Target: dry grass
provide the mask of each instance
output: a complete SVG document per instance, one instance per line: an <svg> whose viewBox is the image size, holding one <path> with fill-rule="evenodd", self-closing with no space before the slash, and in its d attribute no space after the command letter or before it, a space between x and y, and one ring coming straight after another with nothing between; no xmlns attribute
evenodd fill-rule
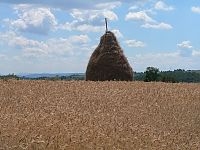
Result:
<svg viewBox="0 0 200 150"><path fill-rule="evenodd" d="M176 84L154 83L132 82L96 82L74 81L20 81L10 80L8 81L0 81L0 149L11 149L15 150L28 149L34 149L38 150L47 149L148 149L174 149L178 150L191 149L200 149L200 84Z"/></svg>

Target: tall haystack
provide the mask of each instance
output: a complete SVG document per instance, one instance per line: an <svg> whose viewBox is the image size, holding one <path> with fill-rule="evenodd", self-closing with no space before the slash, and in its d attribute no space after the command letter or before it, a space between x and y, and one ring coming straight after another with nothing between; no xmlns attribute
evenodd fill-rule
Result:
<svg viewBox="0 0 200 150"><path fill-rule="evenodd" d="M131 67L128 62L127 58L124 56L123 51L120 46L115 36L112 32L108 31L101 37L101 38L100 42L98 46L95 50L90 58L87 68L86 73L86 80L97 81L104 81L109 80L107 81L113 80L128 81L132 81L133 79L133 72Z"/></svg>

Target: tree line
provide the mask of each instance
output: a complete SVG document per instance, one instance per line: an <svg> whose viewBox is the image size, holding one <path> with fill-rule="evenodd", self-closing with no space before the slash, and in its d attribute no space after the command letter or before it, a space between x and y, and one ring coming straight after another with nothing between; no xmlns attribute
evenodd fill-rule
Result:
<svg viewBox="0 0 200 150"><path fill-rule="evenodd" d="M156 82L164 82L177 83L181 82L194 83L200 83L200 71L178 69L173 71L160 71L159 68L153 67L147 67L145 71L146 72L134 72L134 81ZM20 77L14 74L10 74L8 75L0 76L0 79L8 80L8 79L27 80L85 80L85 78L84 74L75 74L68 76L58 76L58 75L54 77L44 77L34 78Z"/></svg>
<svg viewBox="0 0 200 150"><path fill-rule="evenodd" d="M178 69L173 71L159 71L159 69L154 67L147 67L145 72L137 73L135 73L134 81L135 80L148 82L155 81L177 83L181 82L194 83L200 83L200 71L196 70L187 70L187 71L182 69Z"/></svg>

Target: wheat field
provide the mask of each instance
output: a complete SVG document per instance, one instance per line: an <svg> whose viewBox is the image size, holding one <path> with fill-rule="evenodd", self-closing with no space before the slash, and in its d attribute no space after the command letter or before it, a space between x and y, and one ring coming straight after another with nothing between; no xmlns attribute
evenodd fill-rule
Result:
<svg viewBox="0 0 200 150"><path fill-rule="evenodd" d="M47 149L51 150L86 149L132 149L136 150L143 149L149 150L154 149L162 150L167 149L177 150L192 149L196 150L200 149L200 84L179 84L155 83L133 82L97 82L75 81L25 81L10 80L6 81L0 80L0 149L3 150L11 149L16 150L40 150Z"/></svg>

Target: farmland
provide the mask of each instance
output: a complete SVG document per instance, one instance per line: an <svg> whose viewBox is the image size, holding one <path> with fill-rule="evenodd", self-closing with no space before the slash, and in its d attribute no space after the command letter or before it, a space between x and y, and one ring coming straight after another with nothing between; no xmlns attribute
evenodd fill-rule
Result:
<svg viewBox="0 0 200 150"><path fill-rule="evenodd" d="M181 83L177 84L167 83L121 82L97 82L75 81L52 81L0 80L0 149L18 149L16 150L26 149L114 149L200 149L200 84L185 84Z"/></svg>

